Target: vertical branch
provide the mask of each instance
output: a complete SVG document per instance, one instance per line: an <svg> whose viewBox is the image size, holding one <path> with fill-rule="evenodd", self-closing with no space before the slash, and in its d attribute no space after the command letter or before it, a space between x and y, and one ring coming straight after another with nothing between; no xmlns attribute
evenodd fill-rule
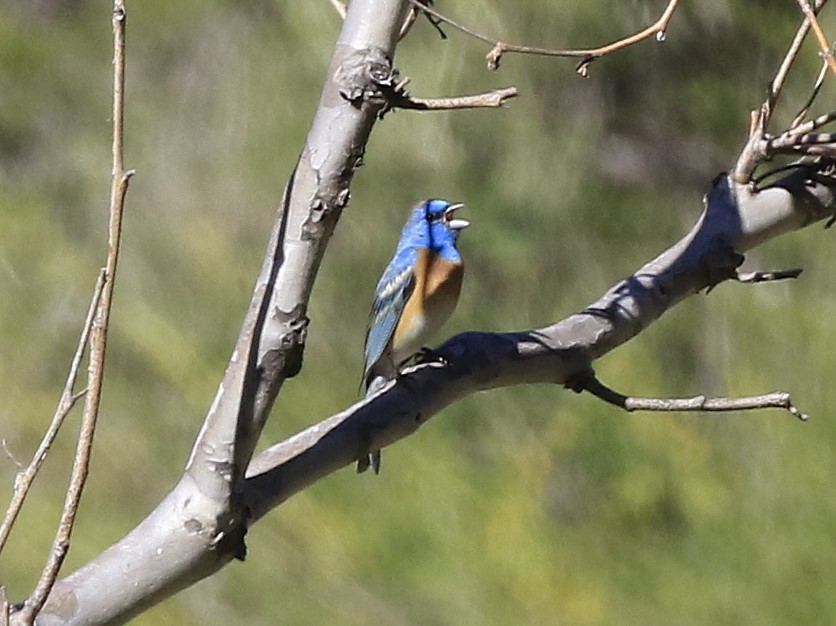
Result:
<svg viewBox="0 0 836 626"><path fill-rule="evenodd" d="M70 540L81 496L86 482L102 391L108 329L120 244L124 203L129 181L134 171L125 171L123 161L124 95L125 77L125 30L126 12L124 0L114 0L112 16L114 54L113 61L113 106L112 179L110 195L108 245L103 287L93 323L88 371L88 383L81 425L71 477L58 527L49 556L34 591L21 610L20 619L24 624L31 624L43 606L54 584L70 545Z"/></svg>

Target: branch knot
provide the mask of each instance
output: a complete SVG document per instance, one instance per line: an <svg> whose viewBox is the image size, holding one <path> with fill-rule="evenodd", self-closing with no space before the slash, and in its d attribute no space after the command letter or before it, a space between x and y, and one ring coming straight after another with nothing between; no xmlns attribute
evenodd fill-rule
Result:
<svg viewBox="0 0 836 626"><path fill-rule="evenodd" d="M392 65L391 60L381 48L372 47L350 53L338 66L334 75L334 81L337 85L341 96L358 108L367 103L382 107L386 105L392 92L399 81L399 73Z"/></svg>

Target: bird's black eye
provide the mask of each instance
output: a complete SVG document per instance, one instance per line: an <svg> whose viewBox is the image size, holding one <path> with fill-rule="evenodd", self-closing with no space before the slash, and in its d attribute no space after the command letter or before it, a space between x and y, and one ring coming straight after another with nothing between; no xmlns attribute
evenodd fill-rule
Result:
<svg viewBox="0 0 836 626"><path fill-rule="evenodd" d="M425 217L428 223L442 223L448 221L447 211L449 206L447 202L437 199L427 201L425 208Z"/></svg>

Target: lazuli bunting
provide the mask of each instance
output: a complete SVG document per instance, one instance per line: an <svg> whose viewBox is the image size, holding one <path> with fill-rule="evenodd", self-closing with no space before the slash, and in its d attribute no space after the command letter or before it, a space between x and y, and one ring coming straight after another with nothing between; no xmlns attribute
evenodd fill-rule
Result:
<svg viewBox="0 0 836 626"><path fill-rule="evenodd" d="M398 367L421 349L425 341L441 327L456 307L462 285L463 262L456 245L460 231L468 226L470 222L455 217L455 212L462 207L461 203L452 204L443 199L429 199L413 208L403 230L394 255L377 285L365 345L365 367L363 379L368 397L397 375ZM370 466L378 473L380 464L380 450L375 450L360 456L356 471L363 472Z"/></svg>

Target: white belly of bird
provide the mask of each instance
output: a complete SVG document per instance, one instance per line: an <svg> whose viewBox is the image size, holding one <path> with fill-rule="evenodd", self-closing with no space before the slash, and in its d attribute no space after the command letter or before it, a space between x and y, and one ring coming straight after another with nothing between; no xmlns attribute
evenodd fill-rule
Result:
<svg viewBox="0 0 836 626"><path fill-rule="evenodd" d="M456 304L455 300L447 300L441 299L437 302L428 302L428 306L415 316L415 321L409 332L399 337L398 345L393 348L393 362L397 364L407 359L422 348L426 346L426 342L435 334L451 315Z"/></svg>

